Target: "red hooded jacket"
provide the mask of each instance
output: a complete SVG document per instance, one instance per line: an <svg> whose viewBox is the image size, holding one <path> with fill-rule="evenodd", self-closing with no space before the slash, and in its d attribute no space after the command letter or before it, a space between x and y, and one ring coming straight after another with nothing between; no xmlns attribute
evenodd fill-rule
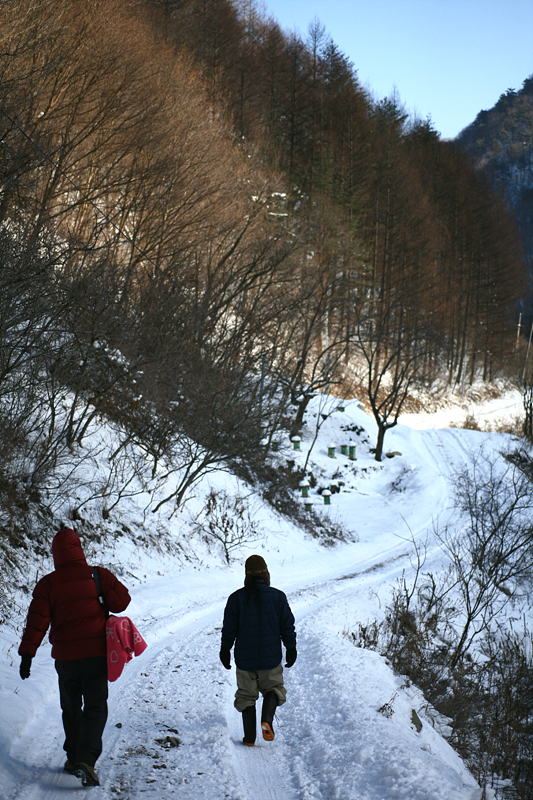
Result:
<svg viewBox="0 0 533 800"><path fill-rule="evenodd" d="M33 657L51 625L49 638L52 645L52 657L59 660L73 660L106 656L106 620L103 608L99 602L96 585L92 575L92 568L87 563L78 535L72 529L63 529L55 535L52 545L55 571L42 578L35 587L29 609L25 628L19 650L19 655L27 654ZM126 609L131 599L127 588L107 569L99 566L99 573L106 604L111 612L121 612Z"/></svg>

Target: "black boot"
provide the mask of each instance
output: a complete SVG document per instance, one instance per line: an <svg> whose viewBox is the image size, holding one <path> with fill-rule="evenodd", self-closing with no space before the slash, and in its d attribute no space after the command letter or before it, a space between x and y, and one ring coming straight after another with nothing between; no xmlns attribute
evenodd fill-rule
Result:
<svg viewBox="0 0 533 800"><path fill-rule="evenodd" d="M243 743L248 746L254 746L256 738L256 709L255 704L253 706L249 706L244 709L242 713L244 734Z"/></svg>
<svg viewBox="0 0 533 800"><path fill-rule="evenodd" d="M276 693L271 691L264 694L261 717L261 726L264 740L271 741L275 738L273 728L273 719L278 703L278 699Z"/></svg>

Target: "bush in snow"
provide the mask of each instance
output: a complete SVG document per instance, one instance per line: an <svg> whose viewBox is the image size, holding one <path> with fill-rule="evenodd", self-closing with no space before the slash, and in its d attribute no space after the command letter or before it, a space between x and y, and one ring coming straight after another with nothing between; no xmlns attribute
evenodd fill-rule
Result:
<svg viewBox="0 0 533 800"><path fill-rule="evenodd" d="M222 547L226 563L230 564L230 558L232 551L246 544L257 540L261 536L256 523L252 519L244 497L239 495L231 496L220 490L211 489L206 501L205 507L195 520L195 530L203 535L207 543L218 542Z"/></svg>
<svg viewBox="0 0 533 800"><path fill-rule="evenodd" d="M498 459L480 453L456 479L456 502L466 516L466 525L456 536L446 530L436 533L449 562L448 572L438 579L430 572L423 573L425 555L415 543L414 577L409 584L404 575L395 587L382 621L360 627L347 635L356 645L376 649L390 660L392 667L418 685L434 708L452 720L453 730L450 739L482 786L491 786L499 798L522 800L530 799L533 782L533 685L532 634L526 629L516 632L516 612L521 602L528 602L533 568L533 527L529 520L533 497L533 461L527 452L519 451Z"/></svg>

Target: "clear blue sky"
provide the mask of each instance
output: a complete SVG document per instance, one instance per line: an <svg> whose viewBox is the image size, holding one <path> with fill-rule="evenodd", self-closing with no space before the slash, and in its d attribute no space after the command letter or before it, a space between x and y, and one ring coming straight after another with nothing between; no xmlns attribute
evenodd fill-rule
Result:
<svg viewBox="0 0 533 800"><path fill-rule="evenodd" d="M445 139L453 137L474 120L479 111L491 108L507 88L520 89L525 79L533 74L533 0L265 0L265 12L277 21L285 31L297 31L305 40L310 22L317 18L340 49L353 64L361 84L370 90L377 99L390 96L396 88L407 111L425 119L430 115L434 126Z"/></svg>

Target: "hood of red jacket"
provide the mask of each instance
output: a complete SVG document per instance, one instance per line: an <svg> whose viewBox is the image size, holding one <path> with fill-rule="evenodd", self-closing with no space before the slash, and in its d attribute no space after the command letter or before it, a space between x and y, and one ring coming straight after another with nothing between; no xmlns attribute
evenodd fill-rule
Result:
<svg viewBox="0 0 533 800"><path fill-rule="evenodd" d="M87 563L78 534L73 529L61 529L54 537L52 544L52 553L54 560L55 569L74 563Z"/></svg>

